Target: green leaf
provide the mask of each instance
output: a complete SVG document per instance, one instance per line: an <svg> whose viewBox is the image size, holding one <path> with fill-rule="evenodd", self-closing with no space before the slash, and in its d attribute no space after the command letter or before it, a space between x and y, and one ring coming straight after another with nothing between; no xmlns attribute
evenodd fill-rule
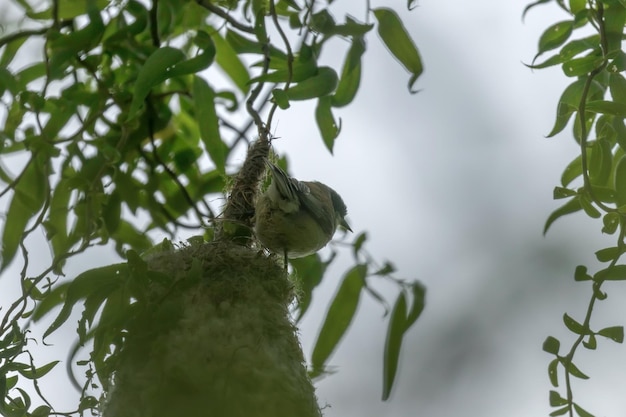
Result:
<svg viewBox="0 0 626 417"><path fill-rule="evenodd" d="M583 339L582 343L584 347L591 350L595 350L597 346L597 342L596 338L594 334L590 334L589 336L588 334L588 339L586 340Z"/></svg>
<svg viewBox="0 0 626 417"><path fill-rule="evenodd" d="M375 26L372 24L364 24L360 23L353 19L349 16L346 16L346 23L335 26L332 32L333 35L345 37L362 37L368 33Z"/></svg>
<svg viewBox="0 0 626 417"><path fill-rule="evenodd" d="M579 404L573 403L573 406L577 414L581 417L594 417L594 415L588 412L578 405Z"/></svg>
<svg viewBox="0 0 626 417"><path fill-rule="evenodd" d="M316 341L312 355L313 376L319 375L323 372L326 362L347 330L352 320L357 309L362 288L364 287L364 281L367 271L367 265L357 265L346 273L340 286L329 308L319 334Z"/></svg>
<svg viewBox="0 0 626 417"><path fill-rule="evenodd" d="M544 227L543 234L545 235L552 224L557 219L565 215L573 213L578 211L582 209L580 198L572 198L566 203L551 213L546 222Z"/></svg>
<svg viewBox="0 0 626 417"><path fill-rule="evenodd" d="M250 87L250 76L246 67L237 54L226 40L215 30L212 35L216 50L216 63L222 68L226 74L234 83L242 93L247 94Z"/></svg>
<svg viewBox="0 0 626 417"><path fill-rule="evenodd" d="M148 96L152 88L169 78L169 70L176 64L185 60L185 54L179 49L167 46L157 49L149 56L139 71L137 78L134 85L133 98L128 113L127 120L133 119L143 104L144 99Z"/></svg>
<svg viewBox="0 0 626 417"><path fill-rule="evenodd" d="M0 62L0 68L7 68L12 61L19 50L25 42L29 37L25 36L24 37L20 37L4 45L3 49L1 53Z"/></svg>
<svg viewBox="0 0 626 417"><path fill-rule="evenodd" d="M558 186L554 188L553 193L553 199L557 200L558 199L568 198L573 197L577 195L577 192L573 190L566 188Z"/></svg>
<svg viewBox="0 0 626 417"><path fill-rule="evenodd" d="M48 313L55 307L62 304L64 302L66 293L69 286L71 282L66 282L64 283L58 284L51 290L45 294L43 300L39 302L33 313L32 318L33 321L36 322Z"/></svg>
<svg viewBox="0 0 626 417"><path fill-rule="evenodd" d="M571 13L575 15L586 8L587 1L585 0L569 0L569 5Z"/></svg>
<svg viewBox="0 0 626 417"><path fill-rule="evenodd" d="M605 214L603 218L603 225L602 232L604 233L611 234L615 233L619 225L620 219L620 215L615 212L610 212Z"/></svg>
<svg viewBox="0 0 626 417"><path fill-rule="evenodd" d="M609 4L604 13L604 28L606 39L607 50L606 53L611 56L613 53L621 51L622 48L623 32L626 21L626 9L624 4Z"/></svg>
<svg viewBox="0 0 626 417"><path fill-rule="evenodd" d="M589 379L589 377L585 374L577 367L572 363L568 363L562 362L567 372L571 374L571 375L581 379Z"/></svg>
<svg viewBox="0 0 626 417"><path fill-rule="evenodd" d="M372 10L378 22L378 34L387 48L391 53L404 67L412 75L409 81L408 87L411 92L417 92L412 90L414 84L423 71L422 62L418 50L413 41L410 37L404 25L394 10L386 8L378 8Z"/></svg>
<svg viewBox="0 0 626 417"><path fill-rule="evenodd" d="M594 280L599 282L606 281L622 281L626 280L626 265L615 265L601 270L597 272L593 277Z"/></svg>
<svg viewBox="0 0 626 417"><path fill-rule="evenodd" d="M614 326L612 327L608 327L601 330L597 332L597 334L608 338L618 343L623 343L624 337L624 326Z"/></svg>
<svg viewBox="0 0 626 417"><path fill-rule="evenodd" d="M332 96L319 97L315 112L316 122L324 143L332 155L335 140L339 134L340 130L340 125L337 124L331 110L332 100Z"/></svg>
<svg viewBox="0 0 626 417"><path fill-rule="evenodd" d="M128 272L127 264L122 263L89 270L80 274L66 287L67 291L64 295L64 303L61 311L52 323L44 333L43 338L44 339L60 327L69 317L73 309L79 300L87 298L91 295L108 294L123 284ZM43 314L36 314L35 315L42 316Z"/></svg>
<svg viewBox="0 0 626 417"><path fill-rule="evenodd" d="M51 362L36 369L31 369L30 367L26 369L20 370L19 373L26 378L31 380L40 378L44 376L54 368L60 361L56 360Z"/></svg>
<svg viewBox="0 0 626 417"><path fill-rule="evenodd" d="M318 254L314 254L309 256L290 260L291 263L296 273L296 278L300 288L300 293L298 299L298 313L295 321L299 322L307 311L312 302L313 291L321 282L328 265L328 262L322 262Z"/></svg>
<svg viewBox="0 0 626 417"><path fill-rule="evenodd" d="M388 328L384 351L383 384L383 389L382 400L385 401L388 399L392 389L396 374L402 342L405 330L407 329L406 323L407 315L407 305L405 293L401 291L392 311Z"/></svg>
<svg viewBox="0 0 626 417"><path fill-rule="evenodd" d="M608 182L612 171L612 164L613 158L612 149L612 145L610 141L606 139L601 138L592 142L589 157L589 179L593 185L605 186Z"/></svg>
<svg viewBox="0 0 626 417"><path fill-rule="evenodd" d="M623 249L616 247L610 247L599 250L595 252L596 258L601 262L610 262L619 257L623 253Z"/></svg>
<svg viewBox="0 0 626 417"><path fill-rule="evenodd" d="M556 358L549 363L548 368L548 373L551 384L555 387L558 387L558 368L559 360L560 359Z"/></svg>
<svg viewBox="0 0 626 417"><path fill-rule="evenodd" d="M207 68L211 65L216 54L216 49L211 37L206 32L200 31L196 35L194 42L199 47L201 52L194 57L175 64L169 68L167 76L171 78L190 74L194 74Z"/></svg>
<svg viewBox="0 0 626 417"><path fill-rule="evenodd" d="M524 9L522 15L522 19L524 19L527 12L531 9L539 5L547 3L553 1L551 0L536 0L536 1L532 3L527 5Z"/></svg>
<svg viewBox="0 0 626 417"><path fill-rule="evenodd" d="M609 87L613 101L620 104L626 105L626 79L619 73L611 73L609 76Z"/></svg>
<svg viewBox="0 0 626 417"><path fill-rule="evenodd" d="M353 248L353 255L355 258L355 261L361 249L366 241L368 237L367 233L366 232L362 232L356 236L352 244ZM378 273L374 273L375 276Z"/></svg>
<svg viewBox="0 0 626 417"><path fill-rule="evenodd" d="M2 233L2 261L0 265L0 271L4 270L11 262L14 258L24 233L29 221L42 207L46 199L49 185L48 180L44 166L49 161L35 154L27 164L22 173L14 189L15 191L12 199L7 210Z"/></svg>
<svg viewBox="0 0 626 417"><path fill-rule="evenodd" d="M562 69L564 74L569 77L577 77L589 74L591 72L603 64L604 58L600 56L591 55L586 57L576 58L570 60L562 64Z"/></svg>
<svg viewBox="0 0 626 417"><path fill-rule="evenodd" d="M599 218L601 217L601 213L596 209L587 193L585 192L579 196L580 203L583 209L588 216L592 218Z"/></svg>
<svg viewBox="0 0 626 417"><path fill-rule="evenodd" d="M38 407L34 410L32 412L29 417L48 417L52 411L50 407L45 405L43 405Z"/></svg>
<svg viewBox="0 0 626 417"><path fill-rule="evenodd" d="M418 282L414 282L411 284L412 296L412 304L407 316L406 323L407 329L414 324L421 314L425 306L425 300L426 290L424 286Z"/></svg>
<svg viewBox="0 0 626 417"><path fill-rule="evenodd" d="M77 17L86 14L89 6L93 4L97 9L102 10L110 3L110 0L93 0L89 1L81 0L64 0L58 4L58 18L61 20L69 20ZM52 6L42 11L38 12L27 11L26 15L30 18L37 20L48 20L52 19Z"/></svg>
<svg viewBox="0 0 626 417"><path fill-rule="evenodd" d="M546 29L539 39L538 52L535 59L540 55L549 50L555 49L565 43L570 36L573 29L573 21L562 21L552 25Z"/></svg>
<svg viewBox="0 0 626 417"><path fill-rule="evenodd" d="M48 35L47 53L50 57L47 68L50 79L60 79L64 77L65 72L70 66L68 64L71 59L81 52L87 52L94 48L99 44L104 32L105 27L99 9L94 1L88 1L86 4L86 10L89 17L89 23L79 30L68 33L52 33Z"/></svg>
<svg viewBox="0 0 626 417"><path fill-rule="evenodd" d="M587 267L582 265L578 265L575 270L575 274L574 277L576 282L592 280L592 278L587 272Z"/></svg>
<svg viewBox="0 0 626 417"><path fill-rule="evenodd" d="M589 329L576 321L572 318L566 313L564 313L563 318L564 323L568 329L574 333L581 335L585 334L589 334Z"/></svg>
<svg viewBox="0 0 626 417"><path fill-rule="evenodd" d="M202 140L208 153L215 164L218 171L224 174L226 161L227 149L221 138L219 127L219 121L215 107L215 93L205 80L195 75L193 85L193 96L196 115L200 130Z"/></svg>
<svg viewBox="0 0 626 417"><path fill-rule="evenodd" d="M550 413L549 415L553 417L554 417L566 414L569 410L569 406L565 406Z"/></svg>
<svg viewBox="0 0 626 417"><path fill-rule="evenodd" d="M559 52L559 56L564 60L562 62L568 61L581 53L588 50L594 51L600 49L600 36L597 34L595 34L584 38L578 39L573 40L564 45Z"/></svg>
<svg viewBox="0 0 626 417"><path fill-rule="evenodd" d="M342 107L347 105L352 102L359 88L361 77L361 58L366 48L363 38L359 37L355 37L347 54L344 62L342 71L336 91L332 98L332 107Z"/></svg>
<svg viewBox="0 0 626 417"><path fill-rule="evenodd" d="M550 406L554 407L564 405L568 403L567 399L562 398L559 393L553 390L552 389L549 393L549 400Z"/></svg>
<svg viewBox="0 0 626 417"><path fill-rule="evenodd" d="M572 181L582 175L582 165L581 158L579 154L575 159L570 162L565 169L561 177L561 183L563 187L567 187Z"/></svg>
<svg viewBox="0 0 626 417"><path fill-rule="evenodd" d="M327 67L320 67L315 75L300 82L286 91L287 96L290 101L308 100L312 98L323 97L332 93L336 88L338 84L338 77L334 69Z"/></svg>
<svg viewBox="0 0 626 417"><path fill-rule="evenodd" d="M543 351L544 351L551 354L558 355L558 354L560 347L560 341L552 336L548 336L545 340L542 347Z"/></svg>
<svg viewBox="0 0 626 417"><path fill-rule="evenodd" d="M336 24L333 17L327 9L323 9L318 12L311 15L310 20L310 26L312 31L322 34L332 34Z"/></svg>
<svg viewBox="0 0 626 417"><path fill-rule="evenodd" d="M618 207L626 205L626 155L623 155L616 164L614 176L614 186L616 194L616 203Z"/></svg>
<svg viewBox="0 0 626 417"><path fill-rule="evenodd" d="M557 115L554 127L547 137L552 137L564 129L572 114L574 114L577 110L585 87L586 81L585 79L579 79L571 84L565 89L560 98L557 109ZM604 94L602 86L596 82L592 82L589 91L588 100L600 99Z"/></svg>
<svg viewBox="0 0 626 417"><path fill-rule="evenodd" d="M589 101L586 106L586 110L591 112L603 114L619 116L622 118L626 117L626 104L620 102L616 102L603 100L595 100L593 101Z"/></svg>

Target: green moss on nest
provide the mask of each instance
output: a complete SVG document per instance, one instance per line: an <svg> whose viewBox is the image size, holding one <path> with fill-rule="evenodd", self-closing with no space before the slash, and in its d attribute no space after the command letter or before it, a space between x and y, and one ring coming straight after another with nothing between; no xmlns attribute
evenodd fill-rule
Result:
<svg viewBox="0 0 626 417"><path fill-rule="evenodd" d="M288 307L293 298L293 287L285 271L274 262L245 247L223 243L212 243L161 254L148 262L150 268L175 279L172 286L153 284L144 302L147 307L132 320L104 412L105 417L208 416L233 417L241 416L304 417L321 415L305 366L295 327L289 318Z"/></svg>

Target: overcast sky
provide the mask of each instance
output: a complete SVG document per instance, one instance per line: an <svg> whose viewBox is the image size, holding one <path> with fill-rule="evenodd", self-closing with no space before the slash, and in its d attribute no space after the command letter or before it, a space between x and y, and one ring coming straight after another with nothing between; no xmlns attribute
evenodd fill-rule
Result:
<svg viewBox="0 0 626 417"><path fill-rule="evenodd" d="M381 403L382 353L386 326L380 306L364 296L356 321L329 364L339 371L318 383L318 395L327 417L424 416L533 416L549 414L547 365L551 358L541 350L542 341L550 334L569 340L560 319L565 311L581 319L590 294L587 285L573 283L573 271L577 264L593 262L593 251L610 245L611 239L600 235L601 225L580 214L560 219L545 238L541 233L546 217L559 204L550 197L564 167L578 153L569 129L556 138L545 139L552 126L560 93L569 82L557 68L533 72L522 64L532 60L540 34L548 25L567 18L556 6L539 6L522 23L521 14L526 2L491 0L462 1L420 0L418 8L409 13L402 9L402 16L421 53L426 70L416 85L422 92L412 96L405 89L409 76L386 52L375 35L369 39L360 94L352 105L336 113L342 120L342 131L332 158L319 140L310 107L295 106L296 113L278 113L276 148L290 156L292 173L302 179L319 179L339 191L348 205L350 222L355 232L370 232L369 249L378 259L395 261L401 277L421 280L427 287L427 308L404 342L396 389L390 401ZM579 366L593 378L575 386L582 406L599 415L618 415L626 406L626 399L612 374L626 372L624 347L600 339L598 352L582 352ZM310 354L320 322L346 263L335 268L315 295L315 303L301 326L304 353ZM597 326L622 325L619 299L626 291L616 284L597 313ZM69 266L68 275L90 268L84 261ZM98 254L98 262L113 262L115 256ZM405 1L397 1L394 7L404 7Z"/></svg>

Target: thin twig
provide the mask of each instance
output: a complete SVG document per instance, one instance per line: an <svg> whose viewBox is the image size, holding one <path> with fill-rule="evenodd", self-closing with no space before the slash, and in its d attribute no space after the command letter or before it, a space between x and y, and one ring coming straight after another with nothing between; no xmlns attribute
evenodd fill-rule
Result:
<svg viewBox="0 0 626 417"><path fill-rule="evenodd" d="M242 24L235 19L226 12L217 6L216 6L209 0L197 0L197 4L205 8L214 14L222 18L232 26L239 30L247 33L254 34L254 30L252 27Z"/></svg>

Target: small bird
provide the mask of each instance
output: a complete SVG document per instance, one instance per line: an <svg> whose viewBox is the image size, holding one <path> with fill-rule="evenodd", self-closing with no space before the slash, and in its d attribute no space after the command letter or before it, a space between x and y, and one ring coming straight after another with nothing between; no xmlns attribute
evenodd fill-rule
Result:
<svg viewBox="0 0 626 417"><path fill-rule="evenodd" d="M265 192L259 196L256 203L255 224L255 233L262 245L274 252L284 254L286 267L288 258L299 258L315 253L326 245L332 238L339 225L352 232L345 218L347 211L347 207L338 193L329 187L319 182L300 181L287 175L282 169L266 160L267 165L272 175L271 183Z"/></svg>

